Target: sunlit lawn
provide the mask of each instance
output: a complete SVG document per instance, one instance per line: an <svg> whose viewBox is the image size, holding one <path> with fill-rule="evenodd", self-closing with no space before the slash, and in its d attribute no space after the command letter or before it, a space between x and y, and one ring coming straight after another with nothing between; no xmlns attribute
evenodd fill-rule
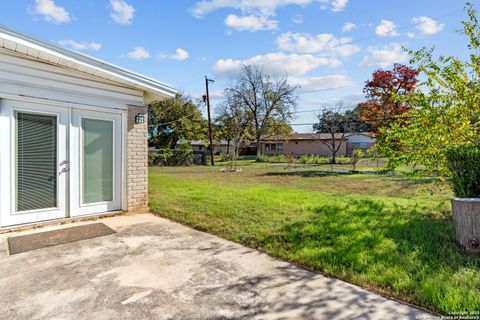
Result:
<svg viewBox="0 0 480 320"><path fill-rule="evenodd" d="M150 208L160 215L269 253L369 289L443 313L451 311L480 310L480 259L464 255L457 249L449 205L450 191L445 187L432 191L428 181L403 175L331 175L312 167L260 164L244 161L240 173L221 173L218 167L150 168Z"/></svg>

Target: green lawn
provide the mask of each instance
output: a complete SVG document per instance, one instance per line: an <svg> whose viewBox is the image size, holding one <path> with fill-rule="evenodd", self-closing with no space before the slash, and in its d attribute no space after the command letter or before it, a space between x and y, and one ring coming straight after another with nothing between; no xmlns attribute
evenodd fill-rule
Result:
<svg viewBox="0 0 480 320"><path fill-rule="evenodd" d="M326 174L311 167L286 167L282 165L268 165L245 162L241 173L221 173L218 167L151 168L149 177L150 207L157 214L231 240L322 272L374 291L446 314L450 311L480 311L480 258L466 256L457 249L448 200L452 195L446 186L432 193L427 182L404 175L336 175Z"/></svg>

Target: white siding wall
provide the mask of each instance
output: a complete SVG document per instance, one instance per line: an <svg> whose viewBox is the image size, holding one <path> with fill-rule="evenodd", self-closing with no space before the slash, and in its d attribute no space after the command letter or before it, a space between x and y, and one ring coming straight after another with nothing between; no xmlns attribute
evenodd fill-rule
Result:
<svg viewBox="0 0 480 320"><path fill-rule="evenodd" d="M126 105L130 105L143 106L143 92L139 90L128 88L116 83L54 65L38 61L24 56L14 55L4 50L0 50L0 97L5 94L14 95L21 95L38 98L54 100L65 102L72 105L76 104L126 110Z"/></svg>
<svg viewBox="0 0 480 320"><path fill-rule="evenodd" d="M365 135L357 134L359 135L352 135L348 136L348 142L351 143L375 143L376 141L376 139Z"/></svg>

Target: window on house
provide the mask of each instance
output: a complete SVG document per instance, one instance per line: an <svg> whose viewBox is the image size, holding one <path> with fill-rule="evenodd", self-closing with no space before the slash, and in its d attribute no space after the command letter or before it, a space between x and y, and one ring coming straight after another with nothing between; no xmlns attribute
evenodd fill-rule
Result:
<svg viewBox="0 0 480 320"><path fill-rule="evenodd" d="M283 143L268 143L266 144L265 145L265 150L268 151L282 151L283 149Z"/></svg>

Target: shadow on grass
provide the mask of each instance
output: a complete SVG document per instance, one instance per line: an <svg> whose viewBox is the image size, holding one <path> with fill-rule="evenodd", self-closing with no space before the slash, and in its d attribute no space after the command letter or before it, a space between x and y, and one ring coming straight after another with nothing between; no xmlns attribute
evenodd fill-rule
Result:
<svg viewBox="0 0 480 320"><path fill-rule="evenodd" d="M465 255L456 246L454 228L450 217L436 218L421 207L404 207L373 200L352 200L342 204L332 204L310 208L310 213L304 219L285 225L275 233L263 239L261 246L279 255L362 286L374 287L401 299L445 313L452 311L477 310L480 305L479 289L480 285L480 258Z"/></svg>
<svg viewBox="0 0 480 320"><path fill-rule="evenodd" d="M294 170L296 171L274 172L274 171L263 174L265 176L290 176L311 177L334 176L342 175L351 175L352 173L348 171L331 171L311 170Z"/></svg>

